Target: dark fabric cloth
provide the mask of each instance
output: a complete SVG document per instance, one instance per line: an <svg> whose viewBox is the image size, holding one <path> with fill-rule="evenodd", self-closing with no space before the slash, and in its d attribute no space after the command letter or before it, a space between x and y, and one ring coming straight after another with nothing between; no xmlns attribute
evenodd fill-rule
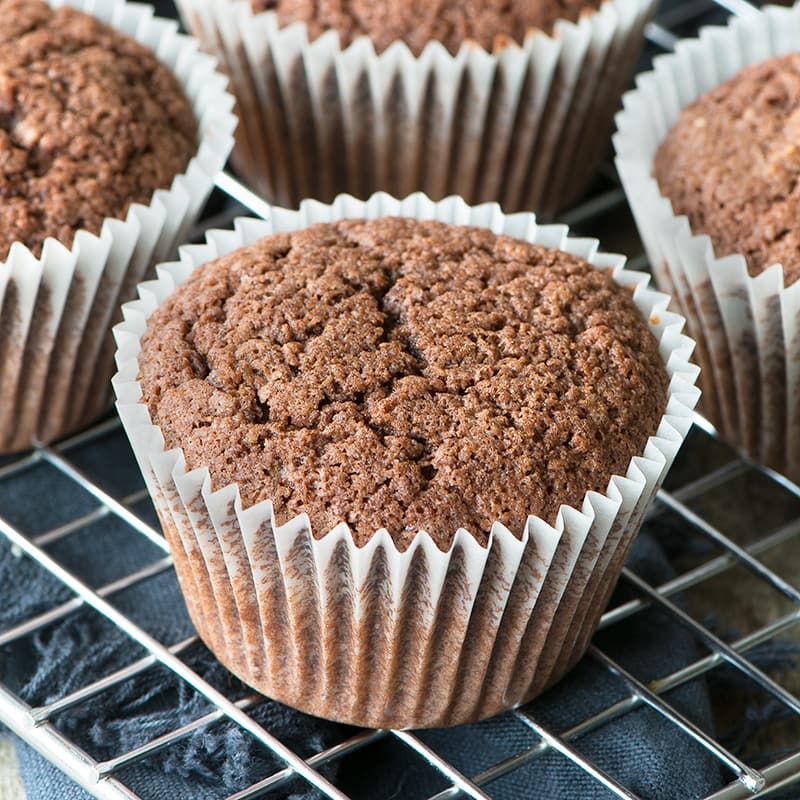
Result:
<svg viewBox="0 0 800 800"><path fill-rule="evenodd" d="M577 739L574 746L629 788L653 800L686 800L703 797L722 784L717 764L687 736L650 709L639 708ZM142 658L145 652L96 612L83 608L0 650L0 680L33 706L45 704ZM165 669L157 666L54 717L57 727L98 760L110 759L212 711L208 703ZM282 765L233 724L225 722L196 731L183 740L118 775L144 798L177 800L222 798L270 774ZM163 559L164 552L111 515L105 515L45 547L51 555L95 588ZM399 741L387 736L381 743L343 760L330 775L355 800L424 799L447 784ZM93 511L98 503L50 465L40 464L0 483L0 515L31 537ZM697 659L692 636L665 615L650 609L599 633L597 643L643 681L660 677ZM536 746L538 738L523 722L509 714L485 723L419 734L431 747L469 776ZM532 715L558 733L629 695L625 685L588 656L564 681L530 706ZM499 800L525 798L546 800L606 798L609 792L560 755L550 752L488 785L487 790ZM160 641L171 646L193 634L172 569L110 596L112 603ZM0 632L70 599L70 593L40 567L0 544L0 585L5 602L0 604ZM68 456L115 497L124 498L143 486L123 434L118 431ZM346 738L350 729L311 718L266 700L251 712L267 730L306 757ZM19 762L30 800L81 799L87 796L37 754L20 743ZM635 544L628 566L657 585L674 575L659 543L670 531L652 522ZM249 691L225 671L201 644L194 644L179 656L231 699L247 698ZM710 732L711 716L704 682L698 681L670 693L666 699ZM319 797L299 781L271 797L308 800ZM155 522L148 499L134 505L135 512Z"/></svg>
<svg viewBox="0 0 800 800"><path fill-rule="evenodd" d="M135 662L147 653L97 612L82 608L36 633L0 650L0 681L33 706L46 704ZM56 716L56 726L97 760L112 758L214 711L210 703L165 668L157 666ZM284 766L237 725L225 722L195 732L179 744L119 774L126 784L145 797L155 800L211 800L245 787ZM110 514L47 546L48 553L92 587L102 586L163 559L164 552ZM40 465L0 484L0 514L30 537L92 511L96 503L51 467ZM19 555L4 541L0 545L0 632L71 599L72 594L33 561ZM109 598L113 604L163 644L172 645L194 635L173 570L169 569ZM317 720L273 702L261 702L250 714L274 736L305 757L342 740L342 726ZM120 498L143 486L123 434L119 432L96 446L74 455L77 464ZM18 760L29 800L82 799L89 796L22 742L18 743ZM236 701L252 693L230 675L199 642L180 652L180 657L215 687ZM295 781L283 795L294 800L309 800L318 796ZM152 508L146 499L134 509L154 521Z"/></svg>
<svg viewBox="0 0 800 800"><path fill-rule="evenodd" d="M574 746L629 788L653 800L686 800L702 797L723 785L717 763L680 731L651 710L639 708L575 740ZM47 703L141 658L144 653L97 614L84 609L11 646L0 648L0 681L33 705ZM55 725L98 759L111 758L212 711L210 705L163 668L156 667L57 716ZM183 741L118 774L123 781L147 800L207 800L223 798L282 766L235 725L223 723L193 732ZM413 800L426 797L448 785L423 760L389 736L343 761L329 776L356 800ZM162 558L160 550L108 515L46 549L70 570L97 587ZM0 482L0 515L31 537L95 510L96 501L54 470L41 464L15 480ZM663 615L649 610L598 635L596 642L645 682L696 660L692 636ZM510 713L481 724L419 734L437 752L469 776L536 746L539 737ZM587 657L564 681L530 706L529 713L558 733L629 695L623 683ZM560 755L549 752L486 786L487 793L499 800L600 800L612 795ZM72 598L71 594L47 573L0 542L0 632ZM159 640L170 645L193 633L173 573L169 571L130 590L111 596L114 603ZM250 712L271 733L301 754L309 755L342 740L352 731L304 715L267 700ZM141 481L122 434L115 434L72 457L117 498L141 488ZM18 741L18 759L29 800L84 800L89 796L33 750ZM660 542L666 538L656 524L639 536L628 566L655 584L673 576ZM201 675L232 698L246 697L249 693L219 665L202 645L194 645L180 655ZM712 729L706 684L701 680L668 694L665 698L707 731ZM315 800L319 795L299 781L268 797ZM175 16L171 0L159 0L153 4L160 15ZM136 513L155 520L148 500L134 506Z"/></svg>
<svg viewBox="0 0 800 800"><path fill-rule="evenodd" d="M575 740L574 746L627 788L650 800L687 800L704 797L721 785L721 776L715 761L678 728L651 709L641 708L624 715ZM663 676L698 658L691 635L663 613L651 610L637 614L594 637L601 649L644 682ZM514 715L508 714L488 721L448 731L422 732L423 740L470 777L504 760L535 747L540 738ZM564 680L526 708L534 718L556 732L562 732L630 695L624 683L588 655ZM589 800L613 798L613 794L564 757L551 751L487 785L486 789L496 800ZM446 786L432 771L386 743L381 745L383 752L367 763L375 766L366 772L361 765L351 773L346 766L341 781L357 800L422 799L430 796ZM652 528L643 532L635 543L627 566L656 586L674 576ZM666 699L707 732L711 733L711 715L705 683L701 679L669 693ZM614 599L615 604L627 598L623 582ZM386 790L374 791L381 781Z"/></svg>

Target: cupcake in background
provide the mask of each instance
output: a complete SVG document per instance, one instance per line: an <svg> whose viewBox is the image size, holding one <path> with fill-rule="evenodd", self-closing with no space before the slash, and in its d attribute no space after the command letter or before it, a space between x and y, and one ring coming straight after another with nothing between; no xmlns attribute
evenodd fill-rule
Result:
<svg viewBox="0 0 800 800"><path fill-rule="evenodd" d="M658 60L654 71L639 77L637 90L626 95L615 139L618 169L660 287L674 293L698 346L698 358L702 366L703 410L725 438L756 460L800 482L800 194L800 57L794 52L800 31L800 9L769 8L754 17L733 19L727 27L704 30L699 39L681 43L674 54Z"/></svg>
<svg viewBox="0 0 800 800"><path fill-rule="evenodd" d="M182 249L180 262L163 266L124 310L125 322L115 329L118 343L117 407L172 549L186 604L201 637L230 670L267 696L321 717L369 727L434 727L479 720L530 700L562 676L583 655L647 508L691 425L697 370L687 362L693 343L681 334L683 320L666 310L669 298L648 288L648 276L623 269L624 258L598 253L596 241L569 238L563 226L537 226L531 214L504 216L495 204L471 208L455 197L437 204L418 194L401 201L378 194L365 203L341 196L331 207L307 201L298 213L273 208L268 221L239 220L234 231L210 232L207 246Z"/></svg>
<svg viewBox="0 0 800 800"><path fill-rule="evenodd" d="M643 41L643 30L658 0L513 0L504 4L486 0L430 2L426 0L357 0L351 3L292 0L176 0L185 23L230 74L241 121L233 160L241 176L269 200L292 208L308 196L328 202L342 191L363 198L380 189L401 197L418 190L438 199L455 193L471 202L498 201L506 211L529 209L551 216L583 192L608 144L614 111L629 80Z"/></svg>
<svg viewBox="0 0 800 800"><path fill-rule="evenodd" d="M134 296L136 285L157 261L169 257L200 211L231 148L235 122L225 80L191 40L176 33L176 24L152 18L152 11L116 0L78 3L92 13L65 6L55 8L40 0L0 0L0 203L0 453L24 449L37 440L50 441L86 425L110 406L109 382L113 365L113 344L110 333L120 303Z"/></svg>

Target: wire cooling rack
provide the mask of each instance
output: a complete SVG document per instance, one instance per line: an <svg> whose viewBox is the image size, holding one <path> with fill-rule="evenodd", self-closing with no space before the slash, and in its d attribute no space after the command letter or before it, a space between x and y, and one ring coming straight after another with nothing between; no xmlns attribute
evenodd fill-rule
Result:
<svg viewBox="0 0 800 800"><path fill-rule="evenodd" d="M349 799L319 771L327 765L379 741L392 740L439 773L446 787L432 799L491 798L493 782L548 754L558 754L605 786L611 797L635 799L639 797L581 751L581 737L616 724L635 709L648 707L708 752L720 766L724 781L707 800L800 796L800 705L791 676L767 674L754 656L767 644L800 638L800 489L783 477L743 459L717 440L712 427L700 417L649 517L671 517L683 536L701 541L695 559L678 565L678 577L656 586L626 568L621 579L634 598L606 611L600 627L607 630L655 606L697 639L699 657L653 682L632 675L595 643L587 656L623 683L627 695L563 731L550 728L524 708L510 713L533 735L533 744L477 774L464 775L413 732L363 730L307 758L289 749L251 715L261 701L257 696L233 699L205 682L181 657L197 638L163 644L113 604L117 594L168 573L173 567L162 534L146 520L153 518L143 485L118 491L84 466L86 450L110 446L128 452L118 421L112 419L55 446L42 446L21 456L0 460L0 489L37 468L56 472L69 491L89 497L89 507L33 535L16 526L19 498L8 492L5 506L0 501L0 533L23 559L32 559L71 592L72 598L0 632L0 659L12 645L83 609L91 608L131 639L131 652L144 654L128 666L34 709L21 700L17 687L0 683L0 721L98 798L139 798L124 781L124 770L178 744L193 732L226 722L235 724L275 756L281 768L225 800L281 796L281 790L299 779L318 788L327 798ZM99 762L58 729L58 716L160 666L170 670L208 702L211 712L128 751ZM781 711L773 757L753 761L746 741L735 746L711 737L670 703L669 692L726 668ZM92 529L106 519L124 525L130 536L146 536L159 556L142 568L99 587L76 578L51 552L52 545ZM642 253L612 166L603 167L589 200L562 216L579 233L599 236L605 249ZM665 5L648 31L648 56L671 49L680 36L692 35L702 23L723 21L727 15L759 13L745 0L692 0ZM239 213L267 214L267 205L228 174L219 175L216 192L227 200L227 210L205 220L202 228L226 226ZM733 694L716 699L715 714L730 732L749 736L746 707ZM721 630L719 619L731 619L736 602L742 603L746 629ZM647 268L644 254L630 259L636 268ZM14 603L0 585L0 604ZM751 738L765 735L761 725Z"/></svg>

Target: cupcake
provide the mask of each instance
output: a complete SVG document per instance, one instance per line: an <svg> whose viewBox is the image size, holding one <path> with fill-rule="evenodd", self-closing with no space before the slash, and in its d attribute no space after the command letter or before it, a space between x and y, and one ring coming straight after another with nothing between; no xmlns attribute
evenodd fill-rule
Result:
<svg viewBox="0 0 800 800"><path fill-rule="evenodd" d="M84 2L93 14L65 6L55 8L40 0L0 0L0 197L0 453L23 449L36 440L50 441L83 426L109 406L108 382L113 371L113 341L109 333L119 302L132 298L136 285L156 261L169 257L202 207L232 146L232 99L225 91L225 80L187 37L177 36L175 24L153 19L145 7L116 2Z"/></svg>
<svg viewBox="0 0 800 800"><path fill-rule="evenodd" d="M643 40L643 29L657 5L656 0L513 0L501 3L490 0L427 2L423 0L328 0L316 3L290 0L176 0L185 23L219 59L231 77L241 119L234 160L240 174L269 200L293 207L308 196L328 202L342 191L365 198L378 189L401 197L418 189L437 199L456 193L471 202L498 201L508 210L531 209L551 215L577 197L586 186L608 144L614 111L628 82Z"/></svg>
<svg viewBox="0 0 800 800"><path fill-rule="evenodd" d="M401 202L378 194L365 204L343 196L330 206L307 202L298 213L274 209L270 221L239 220L235 232L212 232L205 247L184 248L181 263L167 264L124 310L125 322L116 328L119 372L114 380L118 409L169 541L187 605L200 635L227 668L264 694L315 715L362 726L402 728L453 725L484 718L531 699L573 666L588 644L645 511L691 424L696 370L687 361L693 343L680 334L682 319L666 311L668 298L647 288L647 277L623 270L621 257L598 254L593 240L567 239L565 227L537 227L531 215L502 216L497 206L468 207L458 199L435 204L419 194Z"/></svg>
<svg viewBox="0 0 800 800"><path fill-rule="evenodd" d="M800 249L798 180L800 168L797 133L800 128L800 56L792 53L794 37L800 34L800 9L769 8L760 16L732 21L728 28L713 28L658 62L655 71L640 78L637 90L626 97L615 140L618 168L660 286L674 293L698 343L698 357L702 365L703 410L724 437L758 461L800 481L800 319L797 308Z"/></svg>

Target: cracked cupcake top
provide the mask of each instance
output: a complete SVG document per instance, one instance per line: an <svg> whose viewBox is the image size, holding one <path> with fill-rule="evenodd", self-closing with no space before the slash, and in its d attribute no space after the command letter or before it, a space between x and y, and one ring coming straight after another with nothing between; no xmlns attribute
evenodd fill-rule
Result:
<svg viewBox="0 0 800 800"><path fill-rule="evenodd" d="M0 0L0 247L0 259L5 259L12 243L19 240L39 256L44 240L51 235L69 248L78 229L99 233L105 217L124 217L132 202L150 203L154 190L169 187L174 177L184 171L196 149L196 123L191 106L177 80L149 49L84 13L68 7L54 9L40 0Z"/></svg>
<svg viewBox="0 0 800 800"><path fill-rule="evenodd" d="M522 44L529 30L538 29L550 35L557 20L562 19L576 21L582 13L596 10L604 0L437 0L292 0L251 0L254 11L275 10L282 26L301 21L307 25L312 40L331 28L338 32L345 46L361 35L369 35L379 53L396 41L404 41L417 56L430 41L439 41L452 53L456 53L464 41L471 40L491 51L505 39Z"/></svg>
<svg viewBox="0 0 800 800"><path fill-rule="evenodd" d="M317 537L344 520L360 544L384 526L402 549L424 528L444 550L460 526L485 543L495 519L521 535L529 513L553 522L561 504L580 505L587 490L605 491L611 474L626 472L631 457L641 453L665 411L668 377L655 339L626 289L580 258L480 229L394 218L352 220L269 237L201 267L150 318L139 361L143 397L169 448L182 447L189 469L208 466L215 490L236 481L246 506L271 498L279 525L306 511Z"/></svg>
<svg viewBox="0 0 800 800"><path fill-rule="evenodd" d="M752 65L689 105L657 151L653 172L663 195L671 200L674 213L687 216L694 234L708 234L718 257L742 252L753 277L776 263L782 263L787 287L800 278L800 124L800 54L795 53Z"/></svg>

